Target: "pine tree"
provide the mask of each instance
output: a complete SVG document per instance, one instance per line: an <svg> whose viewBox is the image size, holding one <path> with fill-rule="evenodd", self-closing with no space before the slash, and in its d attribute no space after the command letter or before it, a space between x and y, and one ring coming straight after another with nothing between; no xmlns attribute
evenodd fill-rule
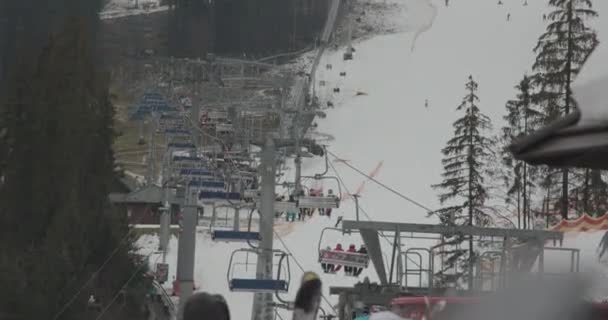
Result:
<svg viewBox="0 0 608 320"><path fill-rule="evenodd" d="M592 4L590 0L550 0L549 3L554 9L548 16L549 23L545 32L540 37L534 51L537 55L533 68L535 72L534 83L538 90L534 100L544 108L545 122L551 121L564 114L570 113L572 109L571 96L571 83L598 42L595 32L584 24L587 19L597 17L597 13L592 10ZM561 210L562 218L566 219L568 210L569 182L568 183L569 169L565 167L562 171L562 189Z"/></svg>
<svg viewBox="0 0 608 320"><path fill-rule="evenodd" d="M570 198L574 199L576 212L589 214L592 215L604 215L606 207L605 204L608 199L608 185L602 176L602 171L597 169L584 169L580 170L575 170L574 181L578 182L578 186L572 189L570 193Z"/></svg>
<svg viewBox="0 0 608 320"><path fill-rule="evenodd" d="M470 75L466 84L467 94L456 110L463 112L463 116L453 123L454 131L454 137L450 139L442 150L444 172L442 173L443 181L432 187L441 190L438 198L444 207L434 212L440 217L442 225L487 225L491 219L484 211L484 204L488 196L484 184L484 174L492 140L483 135L491 128L490 119L481 112L478 106L479 99L476 93L478 89L478 85ZM459 244L466 240L460 235L443 242L445 250L443 253L446 257L445 264L439 274L441 281L445 283L455 283L463 276L463 272L456 269L466 267L471 268L474 260L473 241L469 238L469 250L460 249ZM472 288L472 277L468 277L469 288ZM450 269L455 269L452 274L445 273ZM465 258L468 252L468 259Z"/></svg>
<svg viewBox="0 0 608 320"><path fill-rule="evenodd" d="M525 76L515 88L519 92L514 100L509 100L506 105L507 113L504 117L507 124L502 130L503 140L507 146L511 144L516 140L531 133L533 131L542 115L534 106L532 102L532 90L529 76ZM527 228L530 215L530 196L535 186L533 178L537 170L533 167L528 166L525 162L515 160L512 155L505 146L503 153L503 162L509 170L510 176L506 177L507 191L508 196L507 201L509 204L516 203L517 213L517 224L518 228Z"/></svg>
<svg viewBox="0 0 608 320"><path fill-rule="evenodd" d="M108 194L116 176L112 151L113 129L113 108L109 101L106 78L100 69L96 41L99 3L95 1L55 1L55 10L30 10L36 4L29 0L11 0L14 9L10 14L16 17L19 43L2 50L10 50L11 62L0 88L0 126L6 145L0 149L0 283L11 289L0 292L0 313L14 315L21 319L52 319L61 312L59 319L85 319L87 295L94 293L109 306L109 318L119 319L132 309L108 304L132 275L134 280L129 284L140 283L138 275L142 266L132 258L133 243L129 237L125 213L112 210L109 206ZM128 319L142 319L135 314Z"/></svg>

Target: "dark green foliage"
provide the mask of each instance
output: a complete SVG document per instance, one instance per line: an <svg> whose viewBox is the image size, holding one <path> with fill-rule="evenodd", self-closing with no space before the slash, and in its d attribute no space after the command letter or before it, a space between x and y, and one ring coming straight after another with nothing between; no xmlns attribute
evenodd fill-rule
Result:
<svg viewBox="0 0 608 320"><path fill-rule="evenodd" d="M173 6L170 22L170 55L181 57L201 57L207 52L213 52L223 55L254 56L259 57L299 50L311 45L315 37L321 32L327 16L328 0L263 0L259 1L241 0L230 0L214 1L211 5L209 1L187 0L172 0Z"/></svg>
<svg viewBox="0 0 608 320"><path fill-rule="evenodd" d="M581 169L579 170L573 170L573 181L577 185L570 190L570 199L575 202L573 205L577 213L583 214L584 213L596 216L606 214L606 204L608 200L608 185L602 176L602 171L595 169Z"/></svg>
<svg viewBox="0 0 608 320"><path fill-rule="evenodd" d="M508 101L506 105L507 113L504 117L506 124L502 129L502 140L505 144L505 148L503 152L503 163L509 169L508 174L505 178L505 182L507 187L507 195L506 202L511 205L515 205L517 212L517 227L527 228L531 215L531 203L530 199L534 189L536 186L534 180L538 173L538 168L529 166L522 161L515 160L507 148L510 145L515 141L531 133L538 125L543 118L543 114L533 106L532 96L533 94L529 77L525 76L516 87L518 92L515 99Z"/></svg>
<svg viewBox="0 0 608 320"><path fill-rule="evenodd" d="M484 226L489 224L491 218L484 211L484 204L488 197L483 177L486 173L486 162L490 154L491 140L484 135L491 129L490 119L481 112L478 106L479 99L476 94L479 87L470 75L466 86L467 94L456 110L463 112L463 116L454 122L454 137L450 139L442 150L444 172L442 173L443 181L432 187L441 190L439 198L442 205L450 204L432 213L439 215L442 223L448 225L471 225ZM455 237L444 242L444 254L446 258L441 275L446 275L445 271L458 266L463 267L469 264L463 259L467 251L456 246L466 239L459 237ZM472 243L469 243L469 259L473 258ZM458 270L455 275L457 279L462 276L462 270ZM444 277L443 282L452 281ZM453 274L450 278L454 278Z"/></svg>
<svg viewBox="0 0 608 320"><path fill-rule="evenodd" d="M108 303L139 266L132 253L133 239L129 239L125 214L110 207L108 197L115 175L113 154L111 148L113 136L113 109L108 98L106 77L101 72L96 55L97 1L58 0L41 3L30 0L10 0L8 15L14 24L13 45L2 47L2 56L10 62L2 75L0 109L0 130L2 142L0 153L0 283L7 289L0 292L0 311L30 319L52 319L70 299L76 298L59 319L85 319L86 302L90 294L94 294L104 303ZM121 319L121 315L116 306L109 309L116 319ZM140 277L135 277L132 288L141 283ZM30 10L39 6L40 10Z"/></svg>
<svg viewBox="0 0 608 320"><path fill-rule="evenodd" d="M597 17L597 13L592 8L591 0L550 0L549 3L553 10L548 16L549 23L545 33L541 35L534 51L537 55L533 68L535 72L533 83L537 90L534 99L537 104L543 108L544 122L549 122L571 111L573 107L572 100L571 83L598 42L595 32L584 24L591 18ZM562 186L561 213L563 218L567 218L569 191L569 169L565 168L562 171Z"/></svg>

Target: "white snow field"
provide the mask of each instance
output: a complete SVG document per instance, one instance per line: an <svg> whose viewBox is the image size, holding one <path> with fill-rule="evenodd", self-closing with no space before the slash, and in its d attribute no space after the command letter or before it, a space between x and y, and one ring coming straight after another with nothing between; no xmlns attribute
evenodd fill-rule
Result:
<svg viewBox="0 0 608 320"><path fill-rule="evenodd" d="M440 181L441 163L441 149L452 133L451 125L458 115L455 110L465 93L464 84L470 73L479 84L480 108L491 118L498 129L501 125L505 102L514 96L514 87L530 68L534 59L532 49L545 27L541 14L547 12L546 1L528 1L529 6L522 6L523 0L503 0L503 7L489 0L452 0L446 9L443 0L403 0L403 10L396 23L406 25L408 32L379 36L353 44L356 50L354 60L342 61L343 50L326 52L319 66L317 80L327 81L326 86L316 88L322 102L331 101L336 108L327 110L327 119L318 119L319 131L335 137L328 147L330 151L368 174L377 168L375 178L432 209L438 208L436 192L429 186ZM195 282L201 290L222 294L227 298L234 319L249 319L253 294L229 292L226 277L230 252L244 246L240 244L213 243L205 233L197 233ZM298 223L282 237L304 269L321 272L317 259L317 245L322 228L333 226L337 215L344 215L346 219L355 219L355 208L352 201L346 200L330 220L317 216L304 223ZM360 206L375 220L428 223L435 223L436 219L427 217L427 212L368 181L361 190ZM338 162L332 162L351 193L359 189L365 178ZM328 296L328 286L352 285L358 280L340 275L322 275L325 295L335 304L338 299ZM577 238L586 241L566 240L564 245L574 244L592 253L600 238L582 235ZM303 175L324 171L324 161L320 159L304 159ZM301 273L296 264L291 262L292 284L285 299L294 299ZM338 233L327 239L327 245L361 243L357 237L341 238ZM145 236L140 239L142 253L156 250L157 237ZM608 38L608 18L602 17L594 23L601 40ZM170 278L175 273L177 241L172 238L169 252ZM596 8L601 16L608 13L608 1L594 1ZM361 275L377 280L371 267ZM338 189L334 183L327 180L323 183L325 189ZM280 241L275 241L275 248L284 249ZM329 63L333 65L330 71L324 67ZM507 12L511 14L511 21L506 21ZM338 76L341 71L347 72L345 77ZM335 87L341 88L339 93L332 92ZM323 302L325 310L331 309ZM328 173L335 175L331 167Z"/></svg>

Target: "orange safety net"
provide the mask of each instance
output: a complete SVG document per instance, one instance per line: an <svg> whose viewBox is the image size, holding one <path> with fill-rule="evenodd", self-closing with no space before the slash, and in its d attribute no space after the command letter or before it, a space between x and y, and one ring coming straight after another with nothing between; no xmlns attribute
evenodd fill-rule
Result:
<svg viewBox="0 0 608 320"><path fill-rule="evenodd" d="M568 232L584 232L591 231L608 230L608 214L605 214L600 217L596 218L590 216L585 214L574 220L562 220L558 223L549 229L555 231Z"/></svg>

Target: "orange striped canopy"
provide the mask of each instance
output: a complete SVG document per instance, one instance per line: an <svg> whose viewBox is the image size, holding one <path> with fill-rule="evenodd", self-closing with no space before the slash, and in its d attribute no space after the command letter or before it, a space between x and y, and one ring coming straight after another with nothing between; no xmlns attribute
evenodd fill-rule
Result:
<svg viewBox="0 0 608 320"><path fill-rule="evenodd" d="M569 232L584 232L589 231L608 230L608 214L605 214L600 217L596 218L590 216L585 214L574 220L562 220L558 223L549 229L554 231Z"/></svg>

